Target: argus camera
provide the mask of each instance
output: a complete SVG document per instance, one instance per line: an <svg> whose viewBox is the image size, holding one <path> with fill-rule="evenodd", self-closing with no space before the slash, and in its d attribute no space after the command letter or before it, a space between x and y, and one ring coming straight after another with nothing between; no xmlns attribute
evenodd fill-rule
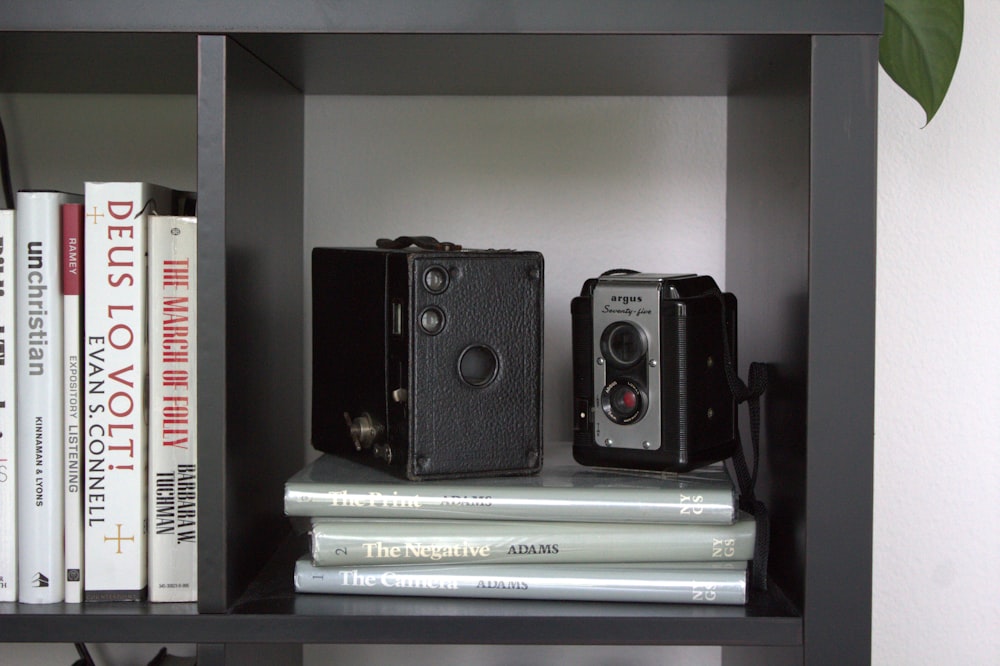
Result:
<svg viewBox="0 0 1000 666"><path fill-rule="evenodd" d="M581 294L571 302L572 320L574 387L574 457L580 464L680 472L728 458L738 445L737 403L727 381L726 364L736 365L736 298L721 291L711 277L692 274L655 274L615 271L585 282Z"/></svg>
<svg viewBox="0 0 1000 666"><path fill-rule="evenodd" d="M467 250L426 237L400 237L371 249L315 248L312 254L313 352L312 444L319 450L355 457L413 480L536 473L542 465L542 384L543 259L541 253L509 250Z"/></svg>

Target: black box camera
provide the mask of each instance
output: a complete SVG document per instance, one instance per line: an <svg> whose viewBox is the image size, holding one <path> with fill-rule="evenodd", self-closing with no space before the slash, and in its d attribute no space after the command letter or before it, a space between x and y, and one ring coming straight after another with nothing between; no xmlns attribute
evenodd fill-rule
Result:
<svg viewBox="0 0 1000 666"><path fill-rule="evenodd" d="M730 457L738 443L736 402L727 380L725 364L736 367L736 298L721 291L710 276L647 274L621 271L586 281L580 296L572 300L574 392L574 457L581 464L681 472Z"/></svg>
<svg viewBox="0 0 1000 666"><path fill-rule="evenodd" d="M541 253L505 250L462 250L448 244L437 244L438 249L398 248L345 249L315 248L312 255L313 360L312 444L319 450L361 458L413 480L475 476L517 475L538 472L542 463L542 367L543 259Z"/></svg>

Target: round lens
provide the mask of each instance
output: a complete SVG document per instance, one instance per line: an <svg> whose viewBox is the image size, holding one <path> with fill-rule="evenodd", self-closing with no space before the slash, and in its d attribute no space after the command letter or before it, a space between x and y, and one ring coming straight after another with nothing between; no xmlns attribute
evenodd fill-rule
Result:
<svg viewBox="0 0 1000 666"><path fill-rule="evenodd" d="M604 412L612 422L622 425L629 425L640 421L645 415L647 400L644 390L641 384L631 379L617 379L609 383L602 392L601 399L601 405Z"/></svg>
<svg viewBox="0 0 1000 666"><path fill-rule="evenodd" d="M647 349L646 337L640 329L630 322L617 322L608 327L602 336L601 346L604 356L612 363L620 367L630 367L642 359L646 353Z"/></svg>
<svg viewBox="0 0 1000 666"><path fill-rule="evenodd" d="M459 373L463 381L474 387L483 387L492 382L496 376L499 363L495 352L488 347L481 345L467 347L462 353L459 360Z"/></svg>
<svg viewBox="0 0 1000 666"><path fill-rule="evenodd" d="M618 385L611 393L610 398L612 410L622 419L628 419L637 413L640 405L640 397L635 389L628 385Z"/></svg>
<svg viewBox="0 0 1000 666"><path fill-rule="evenodd" d="M444 327L445 321L444 314L438 308L430 307L421 312L419 319L419 325L424 332L430 335L437 335Z"/></svg>
<svg viewBox="0 0 1000 666"><path fill-rule="evenodd" d="M448 274L441 266L434 266L427 269L423 275L423 284L426 290L431 293L436 294L442 293L448 287Z"/></svg>

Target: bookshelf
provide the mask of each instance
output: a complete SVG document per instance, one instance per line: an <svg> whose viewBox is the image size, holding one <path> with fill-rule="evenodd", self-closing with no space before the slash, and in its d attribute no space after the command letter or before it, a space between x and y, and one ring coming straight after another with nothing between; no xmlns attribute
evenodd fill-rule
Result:
<svg viewBox="0 0 1000 666"><path fill-rule="evenodd" d="M268 643L260 657L296 664L302 643L722 645L724 664L767 663L790 653L806 664L867 662L870 658L877 42L883 4L877 0L682 0L552 0L545 2L470 0L298 3L261 2L237 8L220 0L189 2L35 2L12 0L0 12L0 107L25 94L43 107L64 104L76 94L137 113L151 102L169 110L142 126L190 144L164 165L153 151L130 155L148 175L199 190L200 262L200 601L195 605L122 604L36 607L0 603L0 641L198 642L200 664L243 663L250 644ZM564 603L507 603L448 600L294 597L289 576L296 545L281 514L281 485L300 465L307 413L305 240L306 102L310 95L632 95L725 97L727 102L725 261L727 286L740 294L740 357L770 361L775 369L766 403L766 444L759 483L772 513L771 589L741 608ZM105 147L107 134L87 135L94 118L72 118L81 146L99 157L93 162L15 165L15 178L48 179L43 186L71 187L85 179L130 178L135 166ZM5 115L9 141L17 141L16 124Z"/></svg>

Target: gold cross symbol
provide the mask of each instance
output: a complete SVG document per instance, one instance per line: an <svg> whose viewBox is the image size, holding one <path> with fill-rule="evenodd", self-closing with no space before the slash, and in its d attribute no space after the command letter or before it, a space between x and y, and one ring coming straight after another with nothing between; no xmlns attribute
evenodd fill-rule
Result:
<svg viewBox="0 0 1000 666"><path fill-rule="evenodd" d="M104 213L99 213L97 206L93 206L93 212L85 214L89 218L93 218L93 223L97 225L97 217L104 217Z"/></svg>
<svg viewBox="0 0 1000 666"><path fill-rule="evenodd" d="M122 529L122 524L118 523L120 524L116 524L117 530L117 537L104 537L104 542L113 541L117 541L117 547L116 554L122 554L121 545L121 541L128 541L135 542L135 536L127 537L122 537L121 533Z"/></svg>

